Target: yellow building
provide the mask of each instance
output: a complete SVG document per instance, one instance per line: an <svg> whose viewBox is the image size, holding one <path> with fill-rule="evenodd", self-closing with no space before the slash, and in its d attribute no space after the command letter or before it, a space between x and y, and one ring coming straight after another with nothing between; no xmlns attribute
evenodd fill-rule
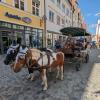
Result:
<svg viewBox="0 0 100 100"><path fill-rule="evenodd" d="M20 42L20 40L28 46L37 47L42 47L43 41L43 32L44 26L43 21L42 19L44 14L43 13L43 2L42 2L38 0L0 0L0 52L2 52L2 53L6 51L6 50L9 46L10 45L12 40L16 40L16 41Z"/></svg>

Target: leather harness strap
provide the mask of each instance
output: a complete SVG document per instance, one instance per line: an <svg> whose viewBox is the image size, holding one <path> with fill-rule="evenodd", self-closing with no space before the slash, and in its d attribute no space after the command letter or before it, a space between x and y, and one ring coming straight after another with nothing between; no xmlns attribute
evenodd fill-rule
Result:
<svg viewBox="0 0 100 100"><path fill-rule="evenodd" d="M29 68L32 68L34 70L46 69L50 67L49 64L50 66L50 55L53 59L54 61L54 57L50 54L47 53L47 51L45 55L44 55L41 53L40 52L40 57L39 58L36 62L35 64L31 64ZM43 56L45 56L46 55L47 55L48 63L46 66L43 66ZM38 62L41 58L42 60L42 66L39 65Z"/></svg>
<svg viewBox="0 0 100 100"><path fill-rule="evenodd" d="M21 52L18 53L25 54L27 53Z"/></svg>

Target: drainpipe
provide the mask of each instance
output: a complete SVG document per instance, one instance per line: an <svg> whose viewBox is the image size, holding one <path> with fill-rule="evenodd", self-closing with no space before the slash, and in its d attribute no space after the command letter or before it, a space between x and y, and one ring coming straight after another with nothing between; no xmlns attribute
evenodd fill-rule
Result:
<svg viewBox="0 0 100 100"><path fill-rule="evenodd" d="M72 28L73 26L73 5L72 7Z"/></svg>
<svg viewBox="0 0 100 100"><path fill-rule="evenodd" d="M46 15L46 0L44 0L44 28L43 41L43 47L44 47L48 46L46 44L46 32L47 34L46 25L46 18L47 20Z"/></svg>
<svg viewBox="0 0 100 100"><path fill-rule="evenodd" d="M72 3L72 28L73 26L73 19L74 15L73 17L74 13L74 5Z"/></svg>

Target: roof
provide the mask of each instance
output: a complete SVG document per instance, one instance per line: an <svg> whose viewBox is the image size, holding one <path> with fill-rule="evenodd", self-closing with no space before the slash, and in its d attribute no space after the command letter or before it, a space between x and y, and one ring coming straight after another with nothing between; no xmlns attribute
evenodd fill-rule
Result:
<svg viewBox="0 0 100 100"><path fill-rule="evenodd" d="M77 36L90 36L90 33L86 32L86 30L82 28L74 27L66 27L60 30L60 33L61 31L63 35L67 35L68 37L68 35Z"/></svg>

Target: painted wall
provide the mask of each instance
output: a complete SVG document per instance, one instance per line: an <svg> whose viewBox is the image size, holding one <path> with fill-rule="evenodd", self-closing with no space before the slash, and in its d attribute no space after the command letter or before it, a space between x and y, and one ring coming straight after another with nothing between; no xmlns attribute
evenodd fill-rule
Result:
<svg viewBox="0 0 100 100"><path fill-rule="evenodd" d="M29 12L23 11L21 10L9 5L10 4L13 2L9 2L14 0L5 0L7 1L5 5L5 3L0 3L0 11L1 15L0 16L0 20L3 21L14 23L18 24L23 25L34 27L43 29L44 27L43 22L41 23L40 21L41 17L36 16L31 13L31 11L32 9L30 0L27 1L29 1L27 7L27 11ZM18 15L20 17L27 17L31 19L32 21L32 22L28 24L22 21L23 20L18 20L13 18L9 18L6 16L5 15L6 11L7 12L10 14L14 15Z"/></svg>
<svg viewBox="0 0 100 100"><path fill-rule="evenodd" d="M56 0L54 0L55 1L54 3L52 1L49 0L46 0L46 7L47 9L46 9L46 15L47 15L47 30L56 32L56 33L60 33L60 31L59 30L62 29L62 28L67 26L67 24L69 24L69 23L66 23L66 18L69 21L70 20L71 23L71 19L70 19L70 16L68 16L66 15L66 11L65 11L65 13L62 11L62 3L64 3L65 4L65 8L67 8L68 7L70 11L70 9L67 3L65 2L65 0L61 0L61 5L60 8L59 7L57 7L57 1ZM49 21L49 10L53 11L54 12L54 22L53 23ZM60 21L60 25L57 25L57 15L60 16L60 19L61 21ZM65 25L62 25L62 19L64 19L65 20ZM66 9L65 9L66 10Z"/></svg>

